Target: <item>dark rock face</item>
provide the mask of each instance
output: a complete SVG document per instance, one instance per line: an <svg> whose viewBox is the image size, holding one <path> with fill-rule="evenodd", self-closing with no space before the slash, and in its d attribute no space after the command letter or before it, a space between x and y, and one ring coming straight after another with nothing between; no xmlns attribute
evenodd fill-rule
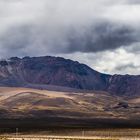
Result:
<svg viewBox="0 0 140 140"><path fill-rule="evenodd" d="M91 90L99 90L108 91L115 94L122 95L126 94L128 95L139 94L140 90L140 76L136 76L124 75L126 76L119 75L115 75L113 76L100 73L92 69L86 65L80 63L75 61L71 61L71 60L58 57L53 57L48 56L44 57L25 57L21 59L16 57L10 58L8 61L4 60L0 61L0 85L3 86L24 86L28 84L50 85L60 86L73 88Z"/></svg>
<svg viewBox="0 0 140 140"><path fill-rule="evenodd" d="M108 86L107 90L111 93L114 93L118 95L135 95L140 94L140 75L135 76L133 75L134 76L130 75L114 75L112 76L111 76L108 82Z"/></svg>
<svg viewBox="0 0 140 140"><path fill-rule="evenodd" d="M127 102L120 102L114 107L112 108L114 109L118 109L122 108L126 109L130 107L129 106Z"/></svg>
<svg viewBox="0 0 140 140"><path fill-rule="evenodd" d="M106 89L107 85L106 84L107 78L108 76L104 74L100 74L99 72L93 70L87 66L74 61L63 59L65 58L56 57L52 57L46 56L48 57L32 57L34 58L26 57L22 58L22 59L14 57L15 58L11 58L7 61L3 62L0 63L0 84L3 85L10 86L25 85L28 83L35 84L39 84L54 85L68 87L81 89L96 90L102 90Z"/></svg>

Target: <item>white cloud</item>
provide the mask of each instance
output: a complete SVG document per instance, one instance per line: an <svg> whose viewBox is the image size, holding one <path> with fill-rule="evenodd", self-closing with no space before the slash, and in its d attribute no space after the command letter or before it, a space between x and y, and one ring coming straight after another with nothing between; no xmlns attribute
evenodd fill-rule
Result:
<svg viewBox="0 0 140 140"><path fill-rule="evenodd" d="M76 60L82 63L84 63L88 65L94 69L100 72L110 74L130 74L139 75L140 69L140 61L139 63L140 53L136 54L132 52L129 52L125 49L127 48L120 48L114 51L108 51L96 53L78 53L66 55L60 54L60 56L65 56L67 58L73 58L71 59ZM130 46L129 48L131 48Z"/></svg>

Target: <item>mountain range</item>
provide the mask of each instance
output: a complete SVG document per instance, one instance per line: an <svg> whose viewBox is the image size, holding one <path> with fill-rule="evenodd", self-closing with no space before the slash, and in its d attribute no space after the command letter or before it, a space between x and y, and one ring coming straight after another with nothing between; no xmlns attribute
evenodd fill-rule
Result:
<svg viewBox="0 0 140 140"><path fill-rule="evenodd" d="M76 128L87 127L134 127L140 127L140 121L140 75L114 75L104 74L97 71L84 64L79 63L79 62L66 59L59 57L43 56L41 57L26 57L22 58L14 57L4 60L4 59L0 61L0 128L28 128L35 129L33 128L64 127L72 127Z"/></svg>
<svg viewBox="0 0 140 140"><path fill-rule="evenodd" d="M97 71L84 64L79 63L79 62L66 59L59 57L43 56L41 57L25 57L23 58L13 57L6 60L1 60L0 63L0 86L5 87L29 87L41 89L60 90L60 91L67 90L78 90L99 91L103 91L108 92L113 95L125 96L123 95L131 96L140 95L140 75L119 75L115 74L115 75L104 74Z"/></svg>

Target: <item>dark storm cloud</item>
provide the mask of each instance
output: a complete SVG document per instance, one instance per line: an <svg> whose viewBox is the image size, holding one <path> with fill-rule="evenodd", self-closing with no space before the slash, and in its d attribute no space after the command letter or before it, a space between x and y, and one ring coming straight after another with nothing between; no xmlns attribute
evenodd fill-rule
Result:
<svg viewBox="0 0 140 140"><path fill-rule="evenodd" d="M87 30L84 35L80 36L80 35L78 36L73 33L70 37L68 35L68 41L67 52L73 52L77 51L82 52L96 52L108 50L113 50L122 46L126 46L132 44L133 42L137 42L138 40L137 36L135 36L135 31L129 27L114 25L109 24L111 23L106 23L98 25L97 26L92 28L92 27Z"/></svg>
<svg viewBox="0 0 140 140"><path fill-rule="evenodd" d="M116 49L122 46L129 46L135 42L139 41L138 40L134 30L129 27L114 25L113 25L109 23L97 23L100 25L95 26L91 26L87 28L80 28L80 30L78 30L70 28L65 30L65 32L56 34L57 33L49 33L53 31L46 28L46 30L41 29L41 27L23 26L15 27L7 31L0 39L0 44L1 48L5 50L5 51L9 56L14 55L17 53L21 56L26 55L32 55L35 51L35 53L38 52L38 55L44 55L48 53L56 53L54 54L63 53L84 52L97 52ZM28 50L32 50L32 53L29 51ZM38 30L39 27L39 32Z"/></svg>

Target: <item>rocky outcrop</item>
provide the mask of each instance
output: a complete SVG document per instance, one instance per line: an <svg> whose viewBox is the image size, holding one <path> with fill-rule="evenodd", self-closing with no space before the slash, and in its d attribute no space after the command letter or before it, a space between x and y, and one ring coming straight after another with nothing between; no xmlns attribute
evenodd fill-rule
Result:
<svg viewBox="0 0 140 140"><path fill-rule="evenodd" d="M107 91L111 93L113 93L119 95L138 95L136 94L140 95L140 75L134 76L136 75L114 75L109 78Z"/></svg>

